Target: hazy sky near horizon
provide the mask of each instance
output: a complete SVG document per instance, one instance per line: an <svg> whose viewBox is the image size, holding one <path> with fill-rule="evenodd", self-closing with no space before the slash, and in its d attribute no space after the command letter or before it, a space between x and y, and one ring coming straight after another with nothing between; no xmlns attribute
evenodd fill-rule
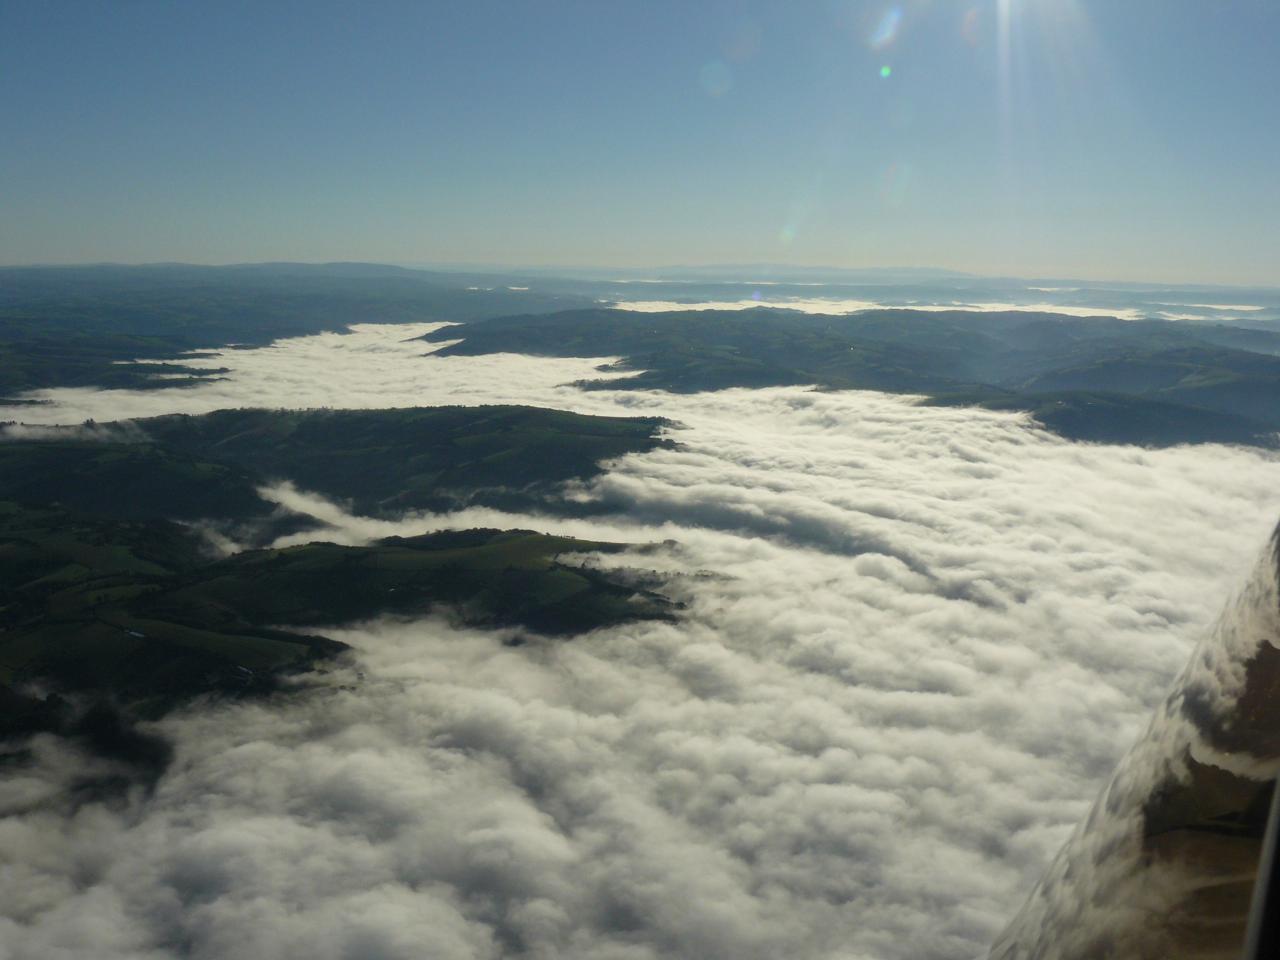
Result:
<svg viewBox="0 0 1280 960"><path fill-rule="evenodd" d="M24 3L0 0L0 262L327 260L646 266L678 263L765 262L843 266L936 266L990 274L1280 284L1280 55L1280 5L1268 0L926 0L887 2L240 3Z"/></svg>

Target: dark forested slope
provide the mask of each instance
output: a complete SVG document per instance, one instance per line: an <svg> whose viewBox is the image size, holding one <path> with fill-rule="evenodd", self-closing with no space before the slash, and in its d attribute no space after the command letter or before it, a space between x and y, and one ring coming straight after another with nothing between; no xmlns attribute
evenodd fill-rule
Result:
<svg viewBox="0 0 1280 960"><path fill-rule="evenodd" d="M115 730L114 739L147 752L128 718L158 715L200 693L240 695L273 690L282 676L341 652L342 644L298 631L392 614L412 617L435 611L471 625L520 627L544 635L571 635L630 620L672 616L673 605L625 573L603 573L571 558L578 553L621 551L625 545L582 541L521 530L462 530L348 546L317 542L217 556L196 529L173 521L215 521L233 536L253 532L259 545L298 525L256 494L259 487L283 478L388 517L412 508L455 506L482 501L551 509L559 483L594 476L602 460L668 443L655 437L662 420L593 417L517 406L366 411L240 411L38 431L35 437L0 440L0 738L44 729L77 736Z"/></svg>

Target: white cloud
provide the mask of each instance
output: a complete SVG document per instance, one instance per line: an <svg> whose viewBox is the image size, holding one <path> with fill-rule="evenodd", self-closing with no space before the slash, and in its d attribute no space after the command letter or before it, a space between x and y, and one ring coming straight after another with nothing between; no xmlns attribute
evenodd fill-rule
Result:
<svg viewBox="0 0 1280 960"><path fill-rule="evenodd" d="M609 629L573 641L504 646L508 633L452 629L441 621L375 623L331 633L358 648L359 666L310 679L311 689L283 703L198 709L161 724L177 743L179 759L151 796L66 810L48 799L74 768L52 743L24 779L0 786L16 814L1 824L0 939L14 958L162 956L659 958L941 958L978 954L1019 905L1257 553L1280 507L1280 465L1272 454L1220 446L1156 451L1068 443L1034 428L1019 414L917 406L906 397L780 389L694 395L585 393L563 386L594 363L526 358L425 358L404 328L363 328L209 358L232 369L227 383L157 393L49 391L48 422L216 405L339 406L521 402L599 413L665 415L679 421L678 448L625 457L577 494L613 508L598 521L474 512L385 523L316 504L305 491L276 489L273 498L323 517L339 541L462 525L518 526L629 541L678 540L677 546L596 562L641 565L669 574L686 619Z"/></svg>
<svg viewBox="0 0 1280 960"><path fill-rule="evenodd" d="M1221 311L1233 311L1254 312L1266 309L1261 305L1238 304L1220 304L1198 303L1185 304L1192 307L1197 307Z"/></svg>
<svg viewBox="0 0 1280 960"><path fill-rule="evenodd" d="M1080 306L1045 303L984 302L920 303L889 303L856 299L828 298L768 298L762 297L736 300L686 302L667 300L640 300L616 302L612 305L619 309L643 312L661 312L691 310L741 310L762 307L785 309L814 314L845 314L874 309L899 309L930 312L957 311L986 312L1043 312L1082 317L1111 316L1123 319L1139 319L1147 315L1136 308Z"/></svg>
<svg viewBox="0 0 1280 960"><path fill-rule="evenodd" d="M71 440L107 442L136 442L147 439L145 433L129 421L99 424L86 421L82 424L56 425L47 425L23 423L12 423L0 424L0 441L47 440Z"/></svg>
<svg viewBox="0 0 1280 960"><path fill-rule="evenodd" d="M423 357L444 345L413 339L446 323L393 325L355 324L347 334L331 333L281 340L263 348L202 351L199 356L181 358L183 363L201 369L228 368L222 379L174 390L101 390L90 388L57 388L30 392L27 396L48 403L0 409L0 415L31 424L77 423L90 417L99 420L133 419L168 413L198 413L243 406L369 408L447 403L471 405L537 397L545 406L567 405L581 392L564 384L583 378L600 379L627 375L599 371L595 367L615 361L616 357L553 359L504 354L473 358L436 358L428 363Z"/></svg>
<svg viewBox="0 0 1280 960"><path fill-rule="evenodd" d="M1177 956L1187 943L1211 937L1214 950L1224 956L1244 946L1247 901L1224 885L1223 861L1257 854L1262 839L1199 830L1203 811L1231 795L1238 811L1250 796L1265 803L1280 766L1274 743L1280 704L1256 692L1274 687L1276 646L1280 646L1280 560L1274 536L1246 582L1195 651L1139 742L1126 755L1084 822L1077 828L1015 920L992 949L992 958L1061 960L1090 955ZM1217 900L1214 912L1197 909L1209 897Z"/></svg>

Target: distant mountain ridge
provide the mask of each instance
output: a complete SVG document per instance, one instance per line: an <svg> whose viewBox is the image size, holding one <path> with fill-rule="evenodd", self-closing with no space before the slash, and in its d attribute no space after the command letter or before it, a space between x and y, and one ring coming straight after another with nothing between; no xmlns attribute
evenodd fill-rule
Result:
<svg viewBox="0 0 1280 960"><path fill-rule="evenodd" d="M190 385L217 374L176 365L167 372L186 374L187 380L154 381L155 367L131 364L133 360L171 358L184 352L234 345L262 345L280 338L343 330L355 322L404 323L442 321L589 305L593 300L566 292L537 293L500 287L483 289L459 280L391 266L354 264L255 264L215 267L176 264L139 267L104 266L0 268L0 401L34 389L67 386L104 386L139 389Z"/></svg>
<svg viewBox="0 0 1280 960"><path fill-rule="evenodd" d="M264 263L213 267L182 265L0 268L0 400L22 402L23 392L69 385L162 390L198 385L226 372L168 361L185 353L345 329L354 322L398 323L444 321L464 324L430 339L466 339L440 352L445 356L510 351L551 356L622 356L627 378L584 382L586 389L658 389L690 391L740 387L814 384L829 389L870 389L927 395L936 402L1028 410L1049 428L1073 439L1160 445L1211 441L1272 446L1280 426L1280 329L1271 318L1280 301L1261 296L1235 307L1208 298L1198 307L1209 319L1232 313L1229 324L1215 320L1119 319L1108 314L1102 293L1075 294L1074 314L1097 309L1097 316L993 310L885 308L826 315L801 313L777 307L740 312L690 309L637 314L600 307L600 300L617 301L631 285L611 279L577 281L550 274L529 276L430 272L393 265L336 262L324 264ZM891 301L1003 295L985 279L912 268L877 292L847 282L840 295L884 296ZM747 296L725 274L739 268L754 282L764 265L678 268L688 280L670 280L662 295L695 301L729 292L735 300ZM785 296L810 296L798 285L769 287ZM1126 317L1144 312L1130 305Z"/></svg>

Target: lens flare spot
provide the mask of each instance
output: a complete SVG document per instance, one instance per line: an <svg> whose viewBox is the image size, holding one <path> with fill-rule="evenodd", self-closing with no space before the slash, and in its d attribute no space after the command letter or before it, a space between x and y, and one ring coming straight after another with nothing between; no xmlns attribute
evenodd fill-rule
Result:
<svg viewBox="0 0 1280 960"><path fill-rule="evenodd" d="M886 79L890 77L892 73L892 68L888 65L884 65L880 68L879 73L880 77Z"/></svg>
<svg viewBox="0 0 1280 960"><path fill-rule="evenodd" d="M790 245L795 239L798 231L794 225L788 224L779 231L779 241L785 246Z"/></svg>
<svg viewBox="0 0 1280 960"><path fill-rule="evenodd" d="M902 8L895 5L887 9L878 22L869 39L869 43L872 48L878 50L886 48L894 42L898 33L902 19Z"/></svg>
<svg viewBox="0 0 1280 960"><path fill-rule="evenodd" d="M732 63L744 63L753 58L759 51L762 40L762 30L759 24L752 21L741 22L728 39L724 47L725 58Z"/></svg>
<svg viewBox="0 0 1280 960"><path fill-rule="evenodd" d="M733 77L731 68L721 60L713 60L703 65L699 72L699 82L704 91L710 96L718 98L729 92L733 85Z"/></svg>
<svg viewBox="0 0 1280 960"><path fill-rule="evenodd" d="M880 194L882 198L888 205L896 207L901 205L905 199L911 184L912 176L912 169L910 164L905 162L895 162L888 167L882 177Z"/></svg>

